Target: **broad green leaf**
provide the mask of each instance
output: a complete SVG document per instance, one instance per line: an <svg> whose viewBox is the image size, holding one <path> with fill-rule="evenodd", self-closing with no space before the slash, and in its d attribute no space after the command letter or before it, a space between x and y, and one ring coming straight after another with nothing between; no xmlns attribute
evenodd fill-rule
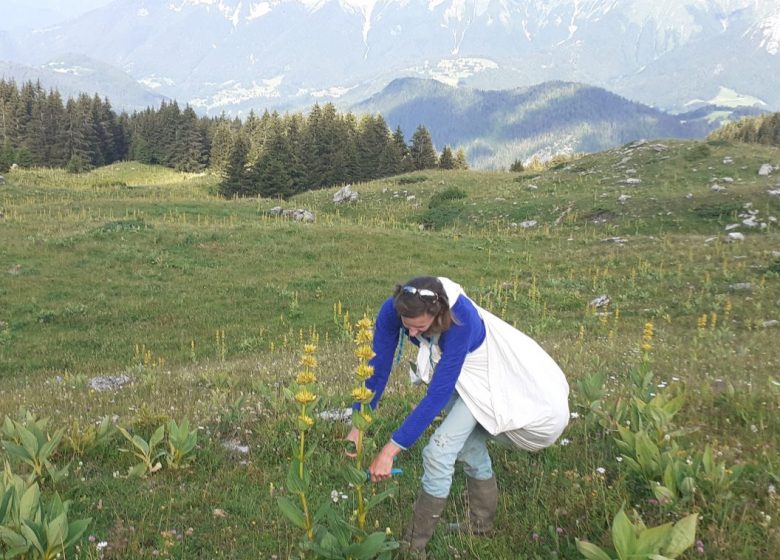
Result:
<svg viewBox="0 0 780 560"><path fill-rule="evenodd" d="M163 440L165 432L165 426L161 424L155 431L152 435L149 441L149 449L153 449Z"/></svg>
<svg viewBox="0 0 780 560"><path fill-rule="evenodd" d="M286 482L287 488L291 493L298 494L306 492L310 478L310 474L304 464L304 474L302 478L300 475L300 462L296 460L292 460L288 473Z"/></svg>
<svg viewBox="0 0 780 560"><path fill-rule="evenodd" d="M23 521L20 529L22 534L31 546L35 548L42 556L45 551L45 543L42 528L36 524L26 520Z"/></svg>
<svg viewBox="0 0 780 560"><path fill-rule="evenodd" d="M386 539L386 535L382 532L374 532L359 543L354 543L348 547L345 552L347 557L351 557L357 560L368 560L376 556L376 555L382 548Z"/></svg>
<svg viewBox="0 0 780 560"><path fill-rule="evenodd" d="M714 468L713 452L710 444L707 444L704 451L702 455L702 464L706 473L709 474L713 472Z"/></svg>
<svg viewBox="0 0 780 560"><path fill-rule="evenodd" d="M19 436L23 446L31 458L37 456L39 448L39 444L37 439L34 434L23 426L17 424L17 433Z"/></svg>
<svg viewBox="0 0 780 560"><path fill-rule="evenodd" d="M354 466L350 464L347 464L342 471L342 473L346 481L347 482L357 486L365 483L367 479L367 475L365 471L358 469Z"/></svg>
<svg viewBox="0 0 780 560"><path fill-rule="evenodd" d="M622 508L615 517L613 521L612 530L612 539L617 553L620 560L626 560L632 557L634 553L636 540L635 529Z"/></svg>
<svg viewBox="0 0 780 560"><path fill-rule="evenodd" d="M146 463L139 463L134 466L130 468L128 472L128 476L133 477L144 477L147 471Z"/></svg>
<svg viewBox="0 0 780 560"><path fill-rule="evenodd" d="M6 544L10 548L22 549L26 551L30 546L24 536L14 531L8 527L0 525L0 541Z"/></svg>
<svg viewBox="0 0 780 560"><path fill-rule="evenodd" d="M392 486L384 491L371 497L366 503L366 509L369 510L377 505L389 497L394 497L396 490L396 486Z"/></svg>
<svg viewBox="0 0 780 560"><path fill-rule="evenodd" d="M668 488L664 486L659 485L655 485L652 489L655 497L660 501L666 503L674 503L676 500L676 494Z"/></svg>
<svg viewBox="0 0 780 560"><path fill-rule="evenodd" d="M82 536L92 521L91 517L70 522L68 528L67 538L64 544L65 551L67 550L77 542Z"/></svg>
<svg viewBox="0 0 780 560"><path fill-rule="evenodd" d="M151 446L141 437L137 435L133 435L131 440L134 446L141 451L145 455L149 455Z"/></svg>
<svg viewBox="0 0 780 560"><path fill-rule="evenodd" d="M3 446L10 455L18 458L24 460L29 460L30 456L25 448L21 446L11 442L3 441Z"/></svg>
<svg viewBox="0 0 780 560"><path fill-rule="evenodd" d="M40 506L40 490L38 484L34 483L25 491L21 498L19 506L20 519L34 521Z"/></svg>
<svg viewBox="0 0 780 560"><path fill-rule="evenodd" d="M675 558L694 544L698 517L698 513L693 513L675 523L671 530L671 534L667 545L662 551L665 555L671 558Z"/></svg>
<svg viewBox="0 0 780 560"><path fill-rule="evenodd" d="M64 512L47 523L44 532L45 534L46 541L50 546L55 545L59 545L63 544L67 536L68 523L67 522L67 516Z"/></svg>
<svg viewBox="0 0 780 560"><path fill-rule="evenodd" d="M635 554L641 557L645 555L654 554L660 552L667 543L671 535L672 523L668 523L655 527L646 529L640 533L637 539Z"/></svg>
<svg viewBox="0 0 780 560"><path fill-rule="evenodd" d="M299 507L286 497L282 496L277 496L277 502L282 512L293 524L302 529L306 529L306 523L304 513Z"/></svg>
<svg viewBox="0 0 780 560"><path fill-rule="evenodd" d="M575 539L577 550L588 560L612 560L610 556L606 553L598 546L587 541L582 541L578 539Z"/></svg>

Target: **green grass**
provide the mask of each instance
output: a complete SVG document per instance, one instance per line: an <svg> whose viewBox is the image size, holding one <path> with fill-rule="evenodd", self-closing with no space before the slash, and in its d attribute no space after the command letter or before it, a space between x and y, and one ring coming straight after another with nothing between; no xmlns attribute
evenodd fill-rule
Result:
<svg viewBox="0 0 780 560"><path fill-rule="evenodd" d="M608 374L613 391L620 391L638 361L642 326L652 320L657 331L651 356L657 383L688 387L688 400L678 418L686 448L700 448L710 442L728 463L746 465L734 495L714 502L696 501L672 512L650 504L648 492L619 464L612 435L585 423L582 396L572 392L572 410L581 413L564 435L572 443L532 455L496 447L493 454L501 490L497 536L482 540L437 533L430 547L434 558L578 558L574 537L607 545L610 521L621 505L638 509L649 527L698 510L704 554L689 552L686 558L766 558L779 545L777 498L768 489L780 481L778 391L773 392L780 360L776 328L762 326L780 315L777 226L768 217L780 217L780 197L768 195L778 178L756 176L761 163L780 163L776 149L738 144L674 142L593 154L540 173L423 172L354 186L361 201L338 207L330 201L335 188L309 192L287 201L257 199L226 201L214 196L216 179L126 162L79 176L51 170L13 171L0 194L0 407L10 415L21 406L52 418L53 425L94 422L106 414L147 436L165 418L188 419L199 428L199 447L193 468L180 472L164 470L143 481L123 478L132 463L119 442L79 458L64 450L59 462L73 461L69 478L56 489L72 501L72 516L95 518L89 533L110 543L106 557L232 558L288 558L298 537L279 513L274 496L283 491L294 418L280 391L292 380L302 345L315 331L319 339L321 409L347 405L354 361L343 323L375 312L396 283L414 275L431 273L455 278L475 300L538 339L563 368L572 383L596 372ZM337 474L345 426L319 422L313 433L319 445L313 497L327 500L332 489L348 490ZM421 443L400 459L404 471L397 500L381 507L370 521L401 535L419 484ZM377 442L385 440L420 396L397 370L377 418ZM747 203L769 227L745 232L745 242L725 243L725 225L738 222ZM91 392L84 381L92 376L128 374L133 383L114 393ZM467 196L441 203L459 210L422 229L431 201L457 190ZM318 220L308 225L266 215L276 205L314 210ZM461 474L446 513L451 518L464 515ZM606 315L597 316L587 303L605 293L612 299ZM249 456L236 455L221 445L232 438L250 446ZM79 558L100 557L93 544L83 541ZM165 532L173 529L184 536L167 549ZM523 220L538 220L537 228L516 227ZM715 181L727 188L723 193L709 189ZM352 503L337 504L348 516ZM696 328L705 313L708 326Z"/></svg>

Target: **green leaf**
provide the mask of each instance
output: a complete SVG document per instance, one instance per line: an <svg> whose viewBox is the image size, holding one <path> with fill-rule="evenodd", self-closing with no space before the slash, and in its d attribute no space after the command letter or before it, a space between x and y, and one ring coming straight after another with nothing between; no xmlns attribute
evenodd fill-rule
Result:
<svg viewBox="0 0 780 560"><path fill-rule="evenodd" d="M669 540L671 534L672 524L668 523L655 527L646 529L640 533L637 542L635 553L639 557L660 552Z"/></svg>
<svg viewBox="0 0 780 560"><path fill-rule="evenodd" d="M671 558L675 558L694 545L698 517L698 513L693 513L674 524L671 530L671 534L668 543L662 552L667 556Z"/></svg>
<svg viewBox="0 0 780 560"><path fill-rule="evenodd" d="M24 460L29 460L30 456L25 448L21 446L11 442L3 441L3 446L10 455L18 458Z"/></svg>
<svg viewBox="0 0 780 560"><path fill-rule="evenodd" d="M610 556L606 553L598 546L589 542L575 539L577 550L588 560L612 560Z"/></svg>
<svg viewBox="0 0 780 560"><path fill-rule="evenodd" d="M396 490L396 486L392 486L380 493L373 496L366 502L365 506L368 511L389 497L394 497Z"/></svg>
<svg viewBox="0 0 780 560"><path fill-rule="evenodd" d="M300 475L300 462L297 460L292 460L291 463L286 481L287 488L291 493L296 494L304 493L307 491L310 479L310 473L304 464L304 473L302 479Z"/></svg>
<svg viewBox="0 0 780 560"><path fill-rule="evenodd" d="M67 522L67 514L64 512L59 515L47 523L44 530L46 541L49 546L60 546L65 540L67 536L68 523Z"/></svg>
<svg viewBox="0 0 780 560"><path fill-rule="evenodd" d="M613 521L612 530L612 539L617 553L620 560L626 560L632 557L635 547L636 542L635 529L622 508L615 517Z"/></svg>
<svg viewBox="0 0 780 560"><path fill-rule="evenodd" d="M667 504L673 504L676 500L676 494L672 492L669 488L659 485L655 485L652 489L655 497L661 502Z"/></svg>
<svg viewBox="0 0 780 560"><path fill-rule="evenodd" d="M19 509L20 520L28 520L33 521L36 519L40 504L40 490L38 484L34 483L25 491L20 500Z"/></svg>
<svg viewBox="0 0 780 560"><path fill-rule="evenodd" d="M366 471L358 469L353 465L349 464L344 467L342 473L346 482L357 486L365 484L367 478Z"/></svg>
<svg viewBox="0 0 780 560"><path fill-rule="evenodd" d="M371 423L362 416L359 410L354 410L352 414L352 425L360 430L365 431L370 428Z"/></svg>
<svg viewBox="0 0 780 560"><path fill-rule="evenodd" d="M713 472L714 468L713 452L710 444L707 444L704 452L702 456L702 464L706 473L709 474Z"/></svg>
<svg viewBox="0 0 780 560"><path fill-rule="evenodd" d="M92 520L91 517L70 522L68 528L67 538L64 544L64 549L67 550L79 540L87 529Z"/></svg>
<svg viewBox="0 0 780 560"><path fill-rule="evenodd" d="M22 535L5 526L0 525L0 541L6 544L10 548L21 550L23 552L29 549L30 544L28 542Z"/></svg>
<svg viewBox="0 0 780 560"><path fill-rule="evenodd" d="M367 560L373 558L382 549L387 537L384 532L375 532L364 539L361 543L354 543L348 547L345 552L347 557L351 557L357 560Z"/></svg>
<svg viewBox="0 0 780 560"><path fill-rule="evenodd" d="M286 497L282 496L277 496L277 502L282 512L293 524L302 529L306 529L306 523L304 513L299 507Z"/></svg>
<svg viewBox="0 0 780 560"><path fill-rule="evenodd" d="M147 467L145 463L139 463L134 466L130 468L128 472L128 476L133 477L144 477L147 471Z"/></svg>
<svg viewBox="0 0 780 560"><path fill-rule="evenodd" d="M41 528L38 524L27 520L23 521L20 529L22 534L31 545L43 556L45 551L44 544L44 540Z"/></svg>
<svg viewBox="0 0 780 560"><path fill-rule="evenodd" d="M149 449L153 449L163 440L165 432L165 426L161 424L155 431L152 435L149 441Z"/></svg>

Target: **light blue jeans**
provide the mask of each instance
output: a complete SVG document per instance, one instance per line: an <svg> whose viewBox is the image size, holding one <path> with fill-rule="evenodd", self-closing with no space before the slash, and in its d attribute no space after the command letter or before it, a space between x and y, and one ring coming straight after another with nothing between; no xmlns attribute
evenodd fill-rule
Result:
<svg viewBox="0 0 780 560"><path fill-rule="evenodd" d="M448 497L452 481L456 461L464 463L464 470L467 476L479 480L489 480L493 475L492 463L487 450L486 442L490 435L476 420L460 396L454 391L451 398L444 410L446 414L442 422L431 437L422 454L424 473L421 481L422 489L431 496L442 498Z"/></svg>

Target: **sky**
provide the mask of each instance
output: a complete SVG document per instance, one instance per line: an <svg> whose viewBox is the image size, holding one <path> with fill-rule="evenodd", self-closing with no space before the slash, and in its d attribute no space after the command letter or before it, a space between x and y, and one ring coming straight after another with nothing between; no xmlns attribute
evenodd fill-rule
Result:
<svg viewBox="0 0 780 560"><path fill-rule="evenodd" d="M0 30L7 29L34 27L43 27L57 23L65 19L71 19L91 10L106 5L113 0L0 0Z"/></svg>

